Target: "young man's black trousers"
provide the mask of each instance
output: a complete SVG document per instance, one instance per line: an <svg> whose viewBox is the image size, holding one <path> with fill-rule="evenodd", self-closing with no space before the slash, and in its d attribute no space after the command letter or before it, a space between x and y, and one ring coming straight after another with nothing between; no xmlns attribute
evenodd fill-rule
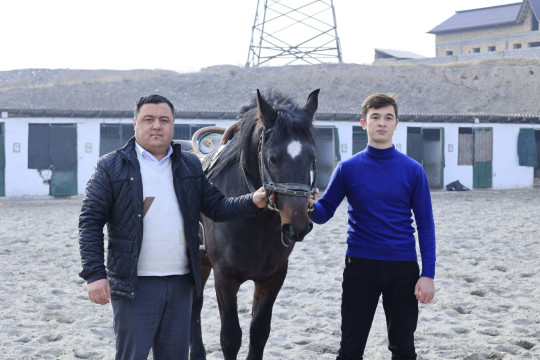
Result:
<svg viewBox="0 0 540 360"><path fill-rule="evenodd" d="M342 313L342 338L337 360L358 360L362 359L368 337L380 295L382 294L384 311L386 318L389 344L388 348L392 353L392 359L416 359L414 338L418 317L418 302L414 294L414 289L419 277L419 267L417 261L385 261L356 258L347 256L345 269L343 274Z"/></svg>

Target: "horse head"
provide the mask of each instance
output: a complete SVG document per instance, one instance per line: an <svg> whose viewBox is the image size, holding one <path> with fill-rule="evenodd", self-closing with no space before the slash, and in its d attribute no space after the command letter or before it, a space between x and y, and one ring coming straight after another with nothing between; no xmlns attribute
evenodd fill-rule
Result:
<svg viewBox="0 0 540 360"><path fill-rule="evenodd" d="M279 212L281 220L281 229L283 238L289 242L301 241L314 228L309 216L307 198L315 189L316 170L315 141L313 118L318 106L318 98L319 88L310 94L305 105L301 107L288 101L281 103L277 102L272 105L264 99L258 89L256 99L260 123L258 157L259 170L263 185L269 193L275 193L275 204L269 205Z"/></svg>

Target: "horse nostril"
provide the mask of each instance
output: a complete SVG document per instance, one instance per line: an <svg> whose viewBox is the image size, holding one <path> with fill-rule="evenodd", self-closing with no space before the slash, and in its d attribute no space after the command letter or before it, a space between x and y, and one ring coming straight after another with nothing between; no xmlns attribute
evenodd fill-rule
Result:
<svg viewBox="0 0 540 360"><path fill-rule="evenodd" d="M283 224L281 227L282 233L284 237L291 241L297 241L297 236L298 236L296 228L293 224Z"/></svg>
<svg viewBox="0 0 540 360"><path fill-rule="evenodd" d="M309 222L304 228L302 232L298 232L296 228L293 224L283 224L281 227L282 232L283 236L289 240L290 241L298 242L302 241L307 234L313 229L313 223Z"/></svg>
<svg viewBox="0 0 540 360"><path fill-rule="evenodd" d="M308 234L312 230L314 225L313 224L311 221L307 226L306 224L304 236Z"/></svg>
<svg viewBox="0 0 540 360"><path fill-rule="evenodd" d="M307 234L313 229L313 223L311 222L305 226L302 232L298 235L298 240L296 241L302 241Z"/></svg>

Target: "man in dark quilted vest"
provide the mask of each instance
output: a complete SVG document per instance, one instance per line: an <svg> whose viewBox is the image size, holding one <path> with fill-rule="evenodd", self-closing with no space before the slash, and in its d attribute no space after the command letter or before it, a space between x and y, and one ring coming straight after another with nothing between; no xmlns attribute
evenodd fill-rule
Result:
<svg viewBox="0 0 540 360"><path fill-rule="evenodd" d="M196 156L181 150L180 145L172 142L174 127L174 107L168 99L158 94L139 98L135 106L133 123L135 134L124 147L101 157L87 185L79 220L79 240L82 268L79 275L88 282L88 297L94 303L104 305L112 302L116 340L116 359L147 359L151 348L155 360L172 359L188 359L192 294L201 290L198 234L199 213L218 221L226 221L254 215L266 205L266 194L263 188L253 193L234 198L226 198L206 177ZM107 242L104 241L103 227L107 225ZM107 243L107 259L105 264L105 245Z"/></svg>

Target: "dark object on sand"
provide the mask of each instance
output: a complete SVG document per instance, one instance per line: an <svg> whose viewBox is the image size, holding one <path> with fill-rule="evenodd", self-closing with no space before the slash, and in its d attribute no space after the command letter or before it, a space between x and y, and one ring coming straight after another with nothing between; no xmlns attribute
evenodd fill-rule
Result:
<svg viewBox="0 0 540 360"><path fill-rule="evenodd" d="M450 191L469 191L471 190L459 182L459 180L456 180L446 185L446 189Z"/></svg>

